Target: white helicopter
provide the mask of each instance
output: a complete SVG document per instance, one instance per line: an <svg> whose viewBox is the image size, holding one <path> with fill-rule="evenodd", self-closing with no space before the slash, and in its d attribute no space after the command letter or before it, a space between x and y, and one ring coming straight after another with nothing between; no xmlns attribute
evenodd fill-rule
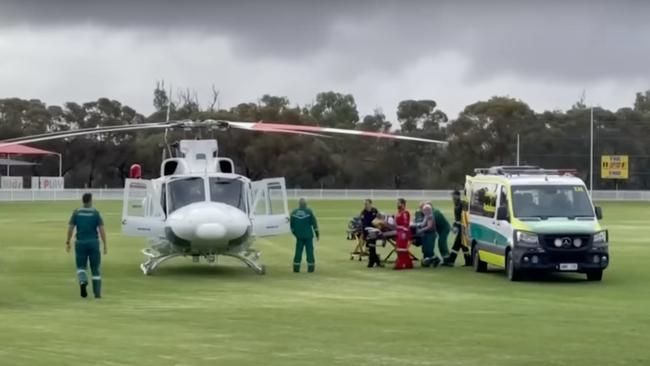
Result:
<svg viewBox="0 0 650 366"><path fill-rule="evenodd" d="M266 270L264 265L260 263L260 252L251 247L256 237L286 234L290 231L285 178L273 178L254 181L236 173L233 160L218 155L217 140L182 140L177 144L169 145L164 152L159 178L148 180L132 175L125 183L122 218L122 231L123 235L148 238L150 245L141 252L148 258L140 267L144 275L149 275L162 263L174 257L191 256L194 262L199 262L201 257L214 264L218 256L229 256L239 259L258 274L264 274ZM443 144L447 142L398 135L312 126L256 122L239 122L216 120L192 121L180 121L100 127L50 133L0 141L0 147L5 145L31 143L90 134L150 129L165 129L205 127L225 130L230 128L256 131L298 134L325 137L328 133L356 135Z"/></svg>

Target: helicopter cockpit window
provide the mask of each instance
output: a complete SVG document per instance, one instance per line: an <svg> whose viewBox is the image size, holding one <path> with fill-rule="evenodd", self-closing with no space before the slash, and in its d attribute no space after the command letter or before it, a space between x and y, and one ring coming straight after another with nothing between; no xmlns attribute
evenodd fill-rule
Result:
<svg viewBox="0 0 650 366"><path fill-rule="evenodd" d="M213 202L221 202L235 207L245 212L247 211L246 208L243 185L242 181L238 179L222 178L215 177L213 178L209 178L210 184L210 200Z"/></svg>
<svg viewBox="0 0 650 366"><path fill-rule="evenodd" d="M205 191L203 178L199 177L192 177L171 181L167 185L169 196L169 200L168 204L170 213L183 207L196 202L201 202L205 201Z"/></svg>

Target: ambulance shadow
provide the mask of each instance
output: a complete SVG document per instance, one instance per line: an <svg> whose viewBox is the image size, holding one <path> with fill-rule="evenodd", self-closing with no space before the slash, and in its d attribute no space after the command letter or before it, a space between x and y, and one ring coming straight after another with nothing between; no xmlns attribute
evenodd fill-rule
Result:
<svg viewBox="0 0 650 366"><path fill-rule="evenodd" d="M591 281L587 281L585 274L577 273L545 273L533 273L527 274L523 279L530 282L549 283L579 283L581 282L588 283Z"/></svg>
<svg viewBox="0 0 650 366"><path fill-rule="evenodd" d="M534 272L524 274L520 282L539 283L591 283L591 281L586 281L586 274L576 273L560 273ZM489 269L486 274L496 277L505 278L506 276L505 270L501 269Z"/></svg>

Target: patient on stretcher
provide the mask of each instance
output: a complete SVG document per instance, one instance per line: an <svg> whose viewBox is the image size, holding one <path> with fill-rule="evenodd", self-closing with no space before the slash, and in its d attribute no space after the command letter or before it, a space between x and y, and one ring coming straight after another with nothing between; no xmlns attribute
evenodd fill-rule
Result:
<svg viewBox="0 0 650 366"><path fill-rule="evenodd" d="M372 222L373 226L364 228L366 231L367 237L376 240L383 240L385 245L385 241L388 239L393 239L396 235L396 231L394 217L380 213L379 213L376 219Z"/></svg>

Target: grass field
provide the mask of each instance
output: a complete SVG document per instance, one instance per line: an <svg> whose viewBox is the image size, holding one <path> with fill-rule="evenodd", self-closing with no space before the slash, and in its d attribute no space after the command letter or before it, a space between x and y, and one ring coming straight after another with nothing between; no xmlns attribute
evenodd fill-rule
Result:
<svg viewBox="0 0 650 366"><path fill-rule="evenodd" d="M176 259L164 264L154 276L144 278L138 267L144 241L120 236L120 206L119 202L97 202L108 226L109 255L103 258L104 299L79 299L72 256L63 251L67 219L76 203L0 203L0 365L399 365L650 365L650 245L645 231L650 227L650 204L604 204L605 225L610 231L612 264L601 283L586 282L583 275L552 276L532 282L509 283L500 270L478 275L469 268L442 268L395 272L387 268L367 269L364 264L348 260L352 242L345 240L345 227L350 216L359 212L359 202L312 202L321 225L322 238L317 247L317 274L291 273L293 241L287 236L256 242L269 271L265 277L257 275L239 263L224 258L217 266L192 263L190 259ZM379 209L393 209L393 202L381 202Z"/></svg>

